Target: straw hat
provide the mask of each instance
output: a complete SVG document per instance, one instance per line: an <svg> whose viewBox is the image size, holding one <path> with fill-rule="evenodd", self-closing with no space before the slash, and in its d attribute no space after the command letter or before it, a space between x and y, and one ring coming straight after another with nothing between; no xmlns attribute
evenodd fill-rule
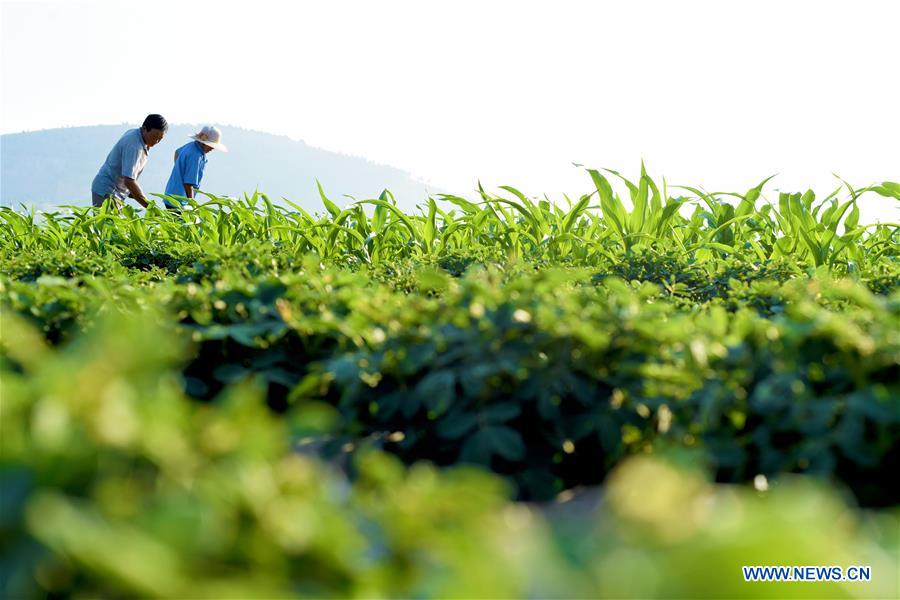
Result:
<svg viewBox="0 0 900 600"><path fill-rule="evenodd" d="M221 143L221 133L219 129L213 126L204 126L201 131L189 137L215 149L227 152L227 147Z"/></svg>

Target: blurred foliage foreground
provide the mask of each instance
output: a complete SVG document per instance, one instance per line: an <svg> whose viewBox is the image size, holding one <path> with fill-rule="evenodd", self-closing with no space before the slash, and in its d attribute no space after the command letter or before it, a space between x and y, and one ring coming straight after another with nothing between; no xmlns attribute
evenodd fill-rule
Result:
<svg viewBox="0 0 900 600"><path fill-rule="evenodd" d="M509 485L497 476L469 465L440 470L424 462L406 468L398 459L369 447L355 453L352 462L339 468L303 451L302 440L329 426L331 407L311 402L277 416L264 403L265 386L252 379L225 388L211 405L186 398L179 369L191 343L172 326L153 325L151 319L113 314L102 318L92 331L60 349L49 347L41 334L18 316L3 314L2 426L3 454L0 475L0 571L4 597L325 597L874 597L898 596L898 516L896 511L862 512L816 482L782 477L774 484L757 480L757 489L714 484L684 465L689 457L673 453L668 460L643 456L626 460L611 473L601 499L586 503L576 490L541 505L511 502ZM744 583L741 565L871 565L872 581L865 583Z"/></svg>

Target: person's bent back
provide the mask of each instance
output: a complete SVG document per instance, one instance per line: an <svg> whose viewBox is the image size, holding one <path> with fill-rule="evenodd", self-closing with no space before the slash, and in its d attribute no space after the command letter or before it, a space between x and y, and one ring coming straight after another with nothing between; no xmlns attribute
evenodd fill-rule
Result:
<svg viewBox="0 0 900 600"><path fill-rule="evenodd" d="M118 204L130 197L137 201L142 207L147 207L149 202L138 183L138 179L143 170L148 158L150 148L162 140L168 128L167 122L161 115L152 114L147 116L140 128L126 131L113 147L94 179L91 188L93 206L101 206L105 200L110 199Z"/></svg>

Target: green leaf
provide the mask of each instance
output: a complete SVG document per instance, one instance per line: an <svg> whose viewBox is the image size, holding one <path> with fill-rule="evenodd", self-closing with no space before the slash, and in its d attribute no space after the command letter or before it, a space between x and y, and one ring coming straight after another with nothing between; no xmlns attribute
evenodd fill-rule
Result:
<svg viewBox="0 0 900 600"><path fill-rule="evenodd" d="M428 204L429 206L429 211L425 223L423 235L423 239L426 251L429 255L433 250L433 244L436 232L436 217L437 207L435 201L429 198Z"/></svg>
<svg viewBox="0 0 900 600"><path fill-rule="evenodd" d="M752 188L744 195L744 199L747 204L744 209L737 211L739 215L747 214L748 211L751 211L756 202L761 195L762 190L765 184L778 174L773 174L762 181L756 186ZM744 204L742 201L741 205L743 208Z"/></svg>
<svg viewBox="0 0 900 600"><path fill-rule="evenodd" d="M626 248L628 247L626 240L626 233L623 220L620 217L620 213L624 213L621 203L618 199L614 197L611 186L606 178L594 169L587 169L596 187L600 200L602 214L605 219L613 224L621 239Z"/></svg>
<svg viewBox="0 0 900 600"><path fill-rule="evenodd" d="M878 185L872 186L866 189L873 191L883 196L900 200L900 183L885 181Z"/></svg>
<svg viewBox="0 0 900 600"><path fill-rule="evenodd" d="M848 231L854 229L858 226L860 211L858 206L856 202L853 202L853 207L850 213L845 220L844 225L845 231Z"/></svg>
<svg viewBox="0 0 900 600"><path fill-rule="evenodd" d="M322 201L326 208L333 217L337 217L341 213L341 209L325 195L324 191L320 183L317 178L316 182L319 194Z"/></svg>
<svg viewBox="0 0 900 600"><path fill-rule="evenodd" d="M589 206L590 196L584 194L577 204L565 217L562 224L562 232L566 233L569 232L583 211Z"/></svg>
<svg viewBox="0 0 900 600"><path fill-rule="evenodd" d="M465 441L460 452L459 458L459 462L472 463L486 466L490 466L491 459L494 453L493 444L489 436L485 434L484 430L478 430Z"/></svg>
<svg viewBox="0 0 900 600"><path fill-rule="evenodd" d="M461 438L467 434L478 425L479 417L477 413L471 412L456 412L446 415L438 424L436 430L439 436L445 439L457 439Z"/></svg>
<svg viewBox="0 0 900 600"><path fill-rule="evenodd" d="M417 241L421 242L422 240L417 228L412 222L407 215L394 205L384 200L379 199L375 200L362 200L357 202L356 204L372 204L376 206L380 206L392 212L408 230L412 238Z"/></svg>
<svg viewBox="0 0 900 600"><path fill-rule="evenodd" d="M521 407L517 404L510 402L493 405L486 408L481 412L485 421L493 423L502 423L513 419L521 413Z"/></svg>
<svg viewBox="0 0 900 600"><path fill-rule="evenodd" d="M525 445L519 433L511 428L500 426L487 426L482 431L491 441L492 448L497 454L510 461L517 461L524 458L526 451Z"/></svg>
<svg viewBox="0 0 900 600"><path fill-rule="evenodd" d="M430 372L416 385L415 390L420 399L429 409L441 414L448 410L455 397L455 387L456 377L452 370L444 369Z"/></svg>

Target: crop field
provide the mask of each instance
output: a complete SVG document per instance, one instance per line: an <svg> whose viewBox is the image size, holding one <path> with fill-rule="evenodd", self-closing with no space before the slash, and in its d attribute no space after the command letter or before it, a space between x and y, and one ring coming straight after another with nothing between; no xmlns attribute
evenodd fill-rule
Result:
<svg viewBox="0 0 900 600"><path fill-rule="evenodd" d="M427 199L415 215L402 212L389 192L340 206L319 189L318 212L256 193L236 199L205 195L183 211L74 207L40 215L0 207L0 434L0 594L4 597L324 597L897 598L900 590L900 223L859 224L860 203L897 203L900 184L888 181L860 189L844 182L824 194L771 192L769 178L746 192L716 193L654 180L642 169L635 181L610 170L586 170L587 193L579 198L537 199L505 186L472 199L443 194ZM745 582L742 565L827 565L871 567L870 581Z"/></svg>

